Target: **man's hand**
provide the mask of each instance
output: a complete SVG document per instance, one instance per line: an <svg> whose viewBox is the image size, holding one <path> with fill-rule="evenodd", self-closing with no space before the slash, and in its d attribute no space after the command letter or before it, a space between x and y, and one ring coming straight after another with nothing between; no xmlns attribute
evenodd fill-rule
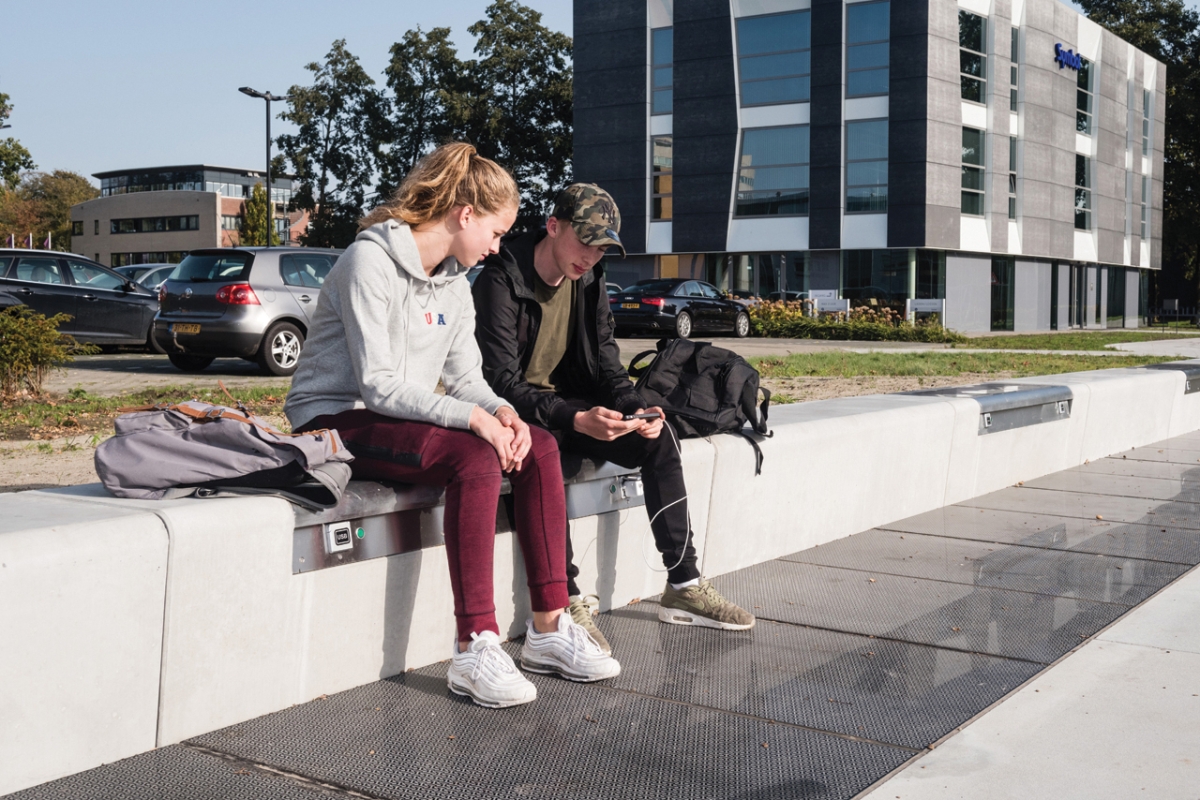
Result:
<svg viewBox="0 0 1200 800"><path fill-rule="evenodd" d="M512 449L513 469L519 472L522 466L523 461L531 448L531 437L529 427L519 416L515 410L508 406L503 406L495 412L495 417L504 427L512 429L514 436L511 445Z"/></svg>
<svg viewBox="0 0 1200 800"><path fill-rule="evenodd" d="M577 412L574 419L574 427L575 431L601 441L612 441L635 430L643 428L646 424L647 420L623 420L623 415L617 411L598 406L585 411Z"/></svg>
<svg viewBox="0 0 1200 800"><path fill-rule="evenodd" d="M636 431L645 438L650 439L656 439L661 434L665 421L665 415L660 407L651 407L647 409L638 409L637 414L650 412L659 414L659 418L654 420L644 420L644 425Z"/></svg>
<svg viewBox="0 0 1200 800"><path fill-rule="evenodd" d="M514 451L513 444L515 437L515 430L511 427L507 427L495 416L476 406L472 411L469 424L471 431L491 445L497 453L502 471L507 472L514 468Z"/></svg>

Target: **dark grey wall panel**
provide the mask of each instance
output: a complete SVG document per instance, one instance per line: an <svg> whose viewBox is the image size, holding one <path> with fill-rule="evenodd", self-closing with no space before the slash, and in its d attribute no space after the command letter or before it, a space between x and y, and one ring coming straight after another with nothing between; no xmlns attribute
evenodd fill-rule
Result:
<svg viewBox="0 0 1200 800"><path fill-rule="evenodd" d="M928 0L891 0L890 28L889 149L888 245L892 247L923 247L926 243L926 197L928 49Z"/></svg>
<svg viewBox="0 0 1200 800"><path fill-rule="evenodd" d="M813 0L811 12L812 49L811 55L810 156L810 220L809 239L812 250L841 247L841 220L844 201L842 174L843 30L843 0Z"/></svg>
<svg viewBox="0 0 1200 800"><path fill-rule="evenodd" d="M674 5L674 51L675 55L673 117L674 145L673 183L674 197L673 246L674 252L721 252L726 246L737 143L737 114L734 72L734 50L728 0L692 0Z"/></svg>
<svg viewBox="0 0 1200 800"><path fill-rule="evenodd" d="M603 3L574 1L574 173L576 181L595 182L611 193L622 214L621 237L629 253L644 253L647 218L646 193L649 137L647 129L647 25L645 0L608 0Z"/></svg>

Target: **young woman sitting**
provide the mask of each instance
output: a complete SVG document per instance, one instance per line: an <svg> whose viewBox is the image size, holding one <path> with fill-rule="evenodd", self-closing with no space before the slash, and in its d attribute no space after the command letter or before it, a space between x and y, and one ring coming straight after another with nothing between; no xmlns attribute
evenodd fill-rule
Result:
<svg viewBox="0 0 1200 800"><path fill-rule="evenodd" d="M514 496L515 526L527 572L533 618L529 620L520 662L527 671L557 674L579 682L615 677L621 669L563 610L568 604L565 551L566 507L558 448L551 434L523 423L513 408L491 391L481 374L481 357L474 335L474 307L465 272L492 252L515 220L520 198L511 175L466 144L454 143L440 147L418 163L391 200L363 219L358 235L327 276L285 408L294 430L336 428L354 455L353 477L446 487L444 530L458 637L448 674L449 689L487 707L504 707L534 701L537 692L501 647L493 597L493 547L502 473L508 473ZM440 379L446 394L435 392Z"/></svg>

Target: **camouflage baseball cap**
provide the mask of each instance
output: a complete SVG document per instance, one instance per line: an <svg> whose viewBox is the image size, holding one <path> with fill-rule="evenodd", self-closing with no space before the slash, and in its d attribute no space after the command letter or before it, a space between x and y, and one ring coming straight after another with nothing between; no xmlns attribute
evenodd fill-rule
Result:
<svg viewBox="0 0 1200 800"><path fill-rule="evenodd" d="M596 184L576 183L569 186L560 193L554 207L553 216L559 219L569 221L580 241L589 246L616 246L625 256L625 249L619 237L620 214L614 199Z"/></svg>

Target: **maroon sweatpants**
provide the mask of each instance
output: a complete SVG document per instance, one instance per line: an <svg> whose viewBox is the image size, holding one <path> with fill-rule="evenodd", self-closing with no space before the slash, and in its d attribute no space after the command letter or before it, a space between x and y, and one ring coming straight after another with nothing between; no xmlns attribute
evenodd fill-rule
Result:
<svg viewBox="0 0 1200 800"><path fill-rule="evenodd" d="M496 516L502 477L498 456L492 446L469 431L445 428L432 424L394 419L366 410L354 410L313 419L300 430L335 428L356 458L351 464L354 478L446 487L444 529L459 641L468 641L472 632L492 631L498 634L493 593L493 558ZM559 451L554 438L546 431L531 425L532 446L520 471L507 474L514 492L515 526L526 568L533 611L550 611L567 607L565 542L566 506Z"/></svg>

